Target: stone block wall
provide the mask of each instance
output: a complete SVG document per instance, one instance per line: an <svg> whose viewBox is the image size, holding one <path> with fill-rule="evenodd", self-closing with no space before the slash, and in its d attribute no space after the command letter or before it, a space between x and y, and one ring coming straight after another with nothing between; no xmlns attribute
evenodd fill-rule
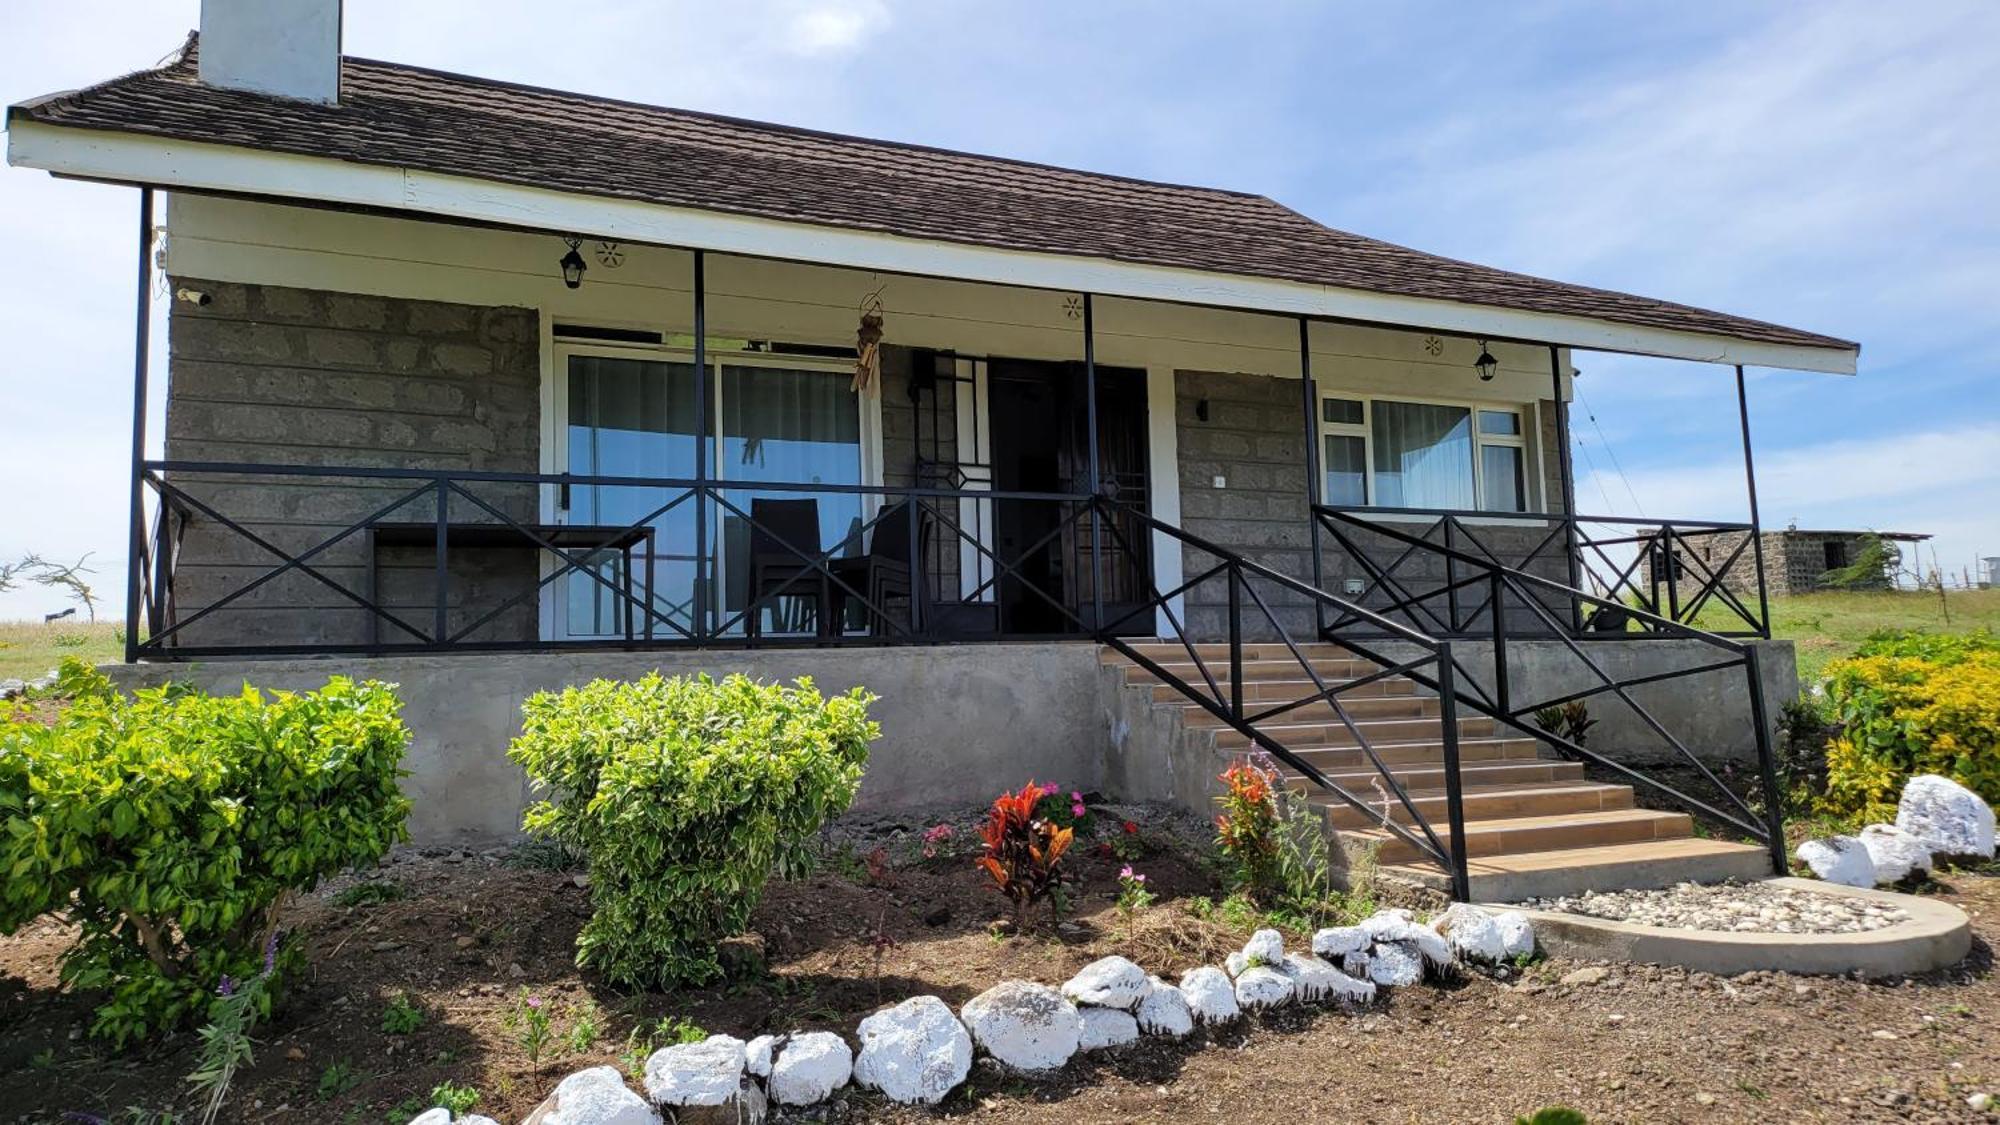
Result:
<svg viewBox="0 0 2000 1125"><path fill-rule="evenodd" d="M172 285L207 293L210 305L175 301L170 318L165 453L169 460L535 472L539 468L539 328L533 309L482 307L178 278ZM435 497L423 495L386 514L378 512L423 482L411 479L277 477L254 474L174 474L169 481L274 546L294 554L313 549L355 521L422 522L435 519ZM306 645L415 639L296 569L267 583L173 636L182 645L261 643ZM190 514L174 570L175 601L181 620L283 564L278 556L198 510ZM528 550L467 550L452 553L448 578L448 623L455 632L534 584L539 563ZM424 631L431 627L435 590L432 550L384 548L378 554L379 602ZM313 568L348 591L366 596L364 539L355 533L310 558ZM535 517L534 485L500 482L470 487L479 498L516 520ZM531 597L466 639L521 640L536 636L536 605ZM448 509L453 521L494 522L494 515L459 496Z"/></svg>

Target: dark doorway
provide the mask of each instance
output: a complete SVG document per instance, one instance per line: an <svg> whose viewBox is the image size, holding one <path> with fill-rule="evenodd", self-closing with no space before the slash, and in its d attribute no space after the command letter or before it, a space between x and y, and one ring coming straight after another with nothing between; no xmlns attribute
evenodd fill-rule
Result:
<svg viewBox="0 0 2000 1125"><path fill-rule="evenodd" d="M998 501L994 507L994 553L1018 572L998 582L1001 631L1012 635L1084 632L1078 621L1091 622L1093 572L1102 569L1106 621L1115 622L1136 610L1151 585L1150 535L1133 521L1106 522L1097 535L1104 555L1101 569L1091 566L1091 520L1074 506L1043 501ZM988 390L994 489L1001 491L1083 492L1089 489L1083 364L997 359L988 362ZM1097 366L1100 483L1106 495L1144 511L1147 503L1147 413L1145 372L1138 369ZM1151 615L1137 614L1121 632L1151 634Z"/></svg>

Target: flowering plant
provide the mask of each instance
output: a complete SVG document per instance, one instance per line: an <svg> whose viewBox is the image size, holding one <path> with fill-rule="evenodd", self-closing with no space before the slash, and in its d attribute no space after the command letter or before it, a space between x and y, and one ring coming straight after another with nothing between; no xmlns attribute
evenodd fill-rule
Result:
<svg viewBox="0 0 2000 1125"><path fill-rule="evenodd" d="M1279 779L1275 769L1248 759L1235 764L1219 776L1226 790L1216 799L1222 810L1216 818L1217 845L1236 866L1239 882L1255 897L1266 901L1277 891L1278 877L1280 809L1277 798Z"/></svg>
<svg viewBox="0 0 2000 1125"><path fill-rule="evenodd" d="M1078 835L1093 836L1094 819L1081 792L1073 789L1065 794L1055 782L1049 782L1037 787L1038 797L1035 810L1038 817L1060 826L1073 829Z"/></svg>
<svg viewBox="0 0 2000 1125"><path fill-rule="evenodd" d="M1147 878L1144 874L1135 872L1130 864L1126 864L1119 873L1120 891L1116 905L1128 928L1135 914L1151 906L1157 897L1147 889Z"/></svg>
<svg viewBox="0 0 2000 1125"><path fill-rule="evenodd" d="M922 854L925 859L933 859L955 855L958 851L958 835L955 828L947 823L939 823L926 830L922 837Z"/></svg>
<svg viewBox="0 0 2000 1125"><path fill-rule="evenodd" d="M516 1033L517 1041L527 1055L530 1065L537 1065L542 1052L553 1036L551 1016L547 1002L542 997L530 993L524 988L518 993L514 1008L503 1017L503 1025Z"/></svg>
<svg viewBox="0 0 2000 1125"><path fill-rule="evenodd" d="M1059 863L1074 839L1075 830L1038 815L1038 808L1051 793L1031 781L1016 793L1003 793L993 802L981 831L984 852L975 864L992 878L998 890L1014 904L1016 926L1024 923L1028 909L1035 903L1058 893L1067 878Z"/></svg>

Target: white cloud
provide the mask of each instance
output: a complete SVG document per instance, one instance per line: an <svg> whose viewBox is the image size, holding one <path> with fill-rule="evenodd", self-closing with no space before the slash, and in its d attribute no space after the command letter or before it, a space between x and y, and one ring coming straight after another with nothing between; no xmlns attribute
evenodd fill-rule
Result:
<svg viewBox="0 0 2000 1125"><path fill-rule="evenodd" d="M789 18L783 40L786 47L794 53L808 57L852 52L890 23L887 7L875 0L829 0L811 4Z"/></svg>

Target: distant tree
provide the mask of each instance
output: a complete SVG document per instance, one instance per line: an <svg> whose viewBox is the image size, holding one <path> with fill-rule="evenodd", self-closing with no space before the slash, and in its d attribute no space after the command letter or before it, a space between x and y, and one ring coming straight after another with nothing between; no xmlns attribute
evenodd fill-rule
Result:
<svg viewBox="0 0 2000 1125"><path fill-rule="evenodd" d="M1846 566L1825 571L1818 579L1818 586L1831 589L1867 589L1893 586L1901 564L1901 551L1872 532L1859 537L1859 549L1853 561Z"/></svg>
<svg viewBox="0 0 2000 1125"><path fill-rule="evenodd" d="M14 589L26 582L64 591L85 608L90 621L95 622L95 593L85 576L96 573L87 563L90 556L86 554L75 563L66 565L51 562L35 554L26 555L16 563L0 563L0 594Z"/></svg>

